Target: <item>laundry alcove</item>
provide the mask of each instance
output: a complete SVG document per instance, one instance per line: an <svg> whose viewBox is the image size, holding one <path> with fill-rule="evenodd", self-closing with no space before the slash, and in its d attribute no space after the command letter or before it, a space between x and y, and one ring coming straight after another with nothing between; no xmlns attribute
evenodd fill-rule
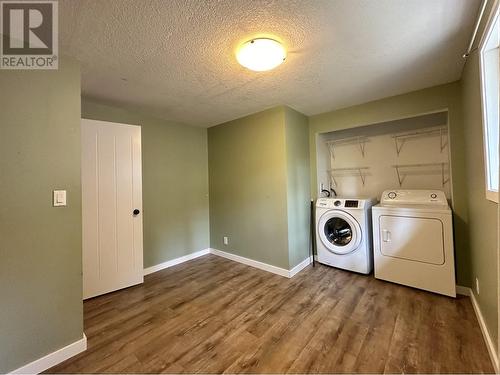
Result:
<svg viewBox="0 0 500 375"><path fill-rule="evenodd" d="M316 139L317 159L317 182L318 196L325 196L324 190L334 190L340 197L379 197L384 190L391 189L436 189L444 191L448 199L451 199L451 174L448 125L448 115L446 111L442 111L348 129L344 129L318 134Z"/></svg>

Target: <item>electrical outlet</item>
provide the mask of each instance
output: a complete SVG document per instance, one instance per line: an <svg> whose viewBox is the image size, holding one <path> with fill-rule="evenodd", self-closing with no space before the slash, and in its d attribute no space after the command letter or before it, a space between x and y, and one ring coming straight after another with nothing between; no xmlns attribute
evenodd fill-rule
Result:
<svg viewBox="0 0 500 375"><path fill-rule="evenodd" d="M229 243L229 237L225 236L224 235L223 240L224 245L228 245Z"/></svg>
<svg viewBox="0 0 500 375"><path fill-rule="evenodd" d="M475 279L476 285L475 283L476 292L479 296L480 292L479 281L477 277Z"/></svg>

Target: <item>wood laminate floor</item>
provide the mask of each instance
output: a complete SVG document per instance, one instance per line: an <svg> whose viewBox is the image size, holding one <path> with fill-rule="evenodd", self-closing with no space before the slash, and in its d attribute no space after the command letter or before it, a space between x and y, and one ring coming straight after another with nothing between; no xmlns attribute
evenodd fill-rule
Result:
<svg viewBox="0 0 500 375"><path fill-rule="evenodd" d="M465 373L494 372L470 300L463 296L453 299L377 280L373 278L319 265L307 268L291 279L284 278L212 255L207 256L146 276L144 284L89 300L84 303L84 324L89 350L47 371L54 373L162 373L332 373L337 372L384 373Z"/></svg>

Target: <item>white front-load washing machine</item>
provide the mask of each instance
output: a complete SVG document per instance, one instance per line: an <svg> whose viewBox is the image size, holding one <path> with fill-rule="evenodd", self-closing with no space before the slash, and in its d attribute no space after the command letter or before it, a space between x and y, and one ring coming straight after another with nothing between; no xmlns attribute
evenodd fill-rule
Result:
<svg viewBox="0 0 500 375"><path fill-rule="evenodd" d="M371 245L371 207L376 203L375 199L319 198L316 203L316 231L317 259L320 263L347 270L367 274L372 271L373 263L373 255Z"/></svg>

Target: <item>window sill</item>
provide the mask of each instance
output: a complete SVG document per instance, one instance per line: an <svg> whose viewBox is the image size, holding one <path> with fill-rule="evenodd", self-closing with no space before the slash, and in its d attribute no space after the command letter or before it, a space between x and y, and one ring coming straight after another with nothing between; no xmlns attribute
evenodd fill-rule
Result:
<svg viewBox="0 0 500 375"><path fill-rule="evenodd" d="M496 203L498 204L499 202L499 195L498 191L494 191L488 190L486 192L486 199Z"/></svg>

